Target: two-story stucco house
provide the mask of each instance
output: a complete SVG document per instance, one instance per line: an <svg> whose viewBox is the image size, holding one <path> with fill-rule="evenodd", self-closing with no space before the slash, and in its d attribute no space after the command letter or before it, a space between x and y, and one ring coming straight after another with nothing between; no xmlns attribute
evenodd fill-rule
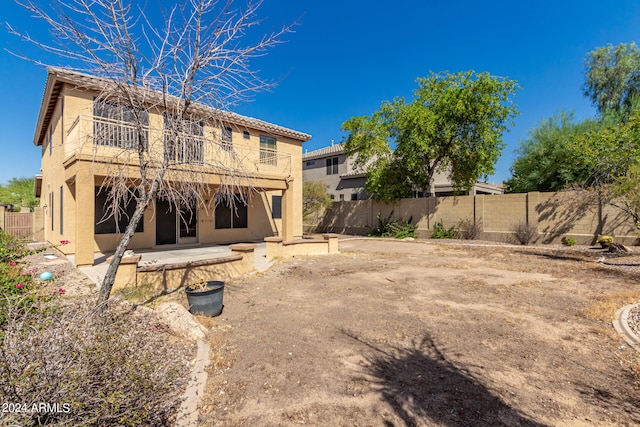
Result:
<svg viewBox="0 0 640 427"><path fill-rule="evenodd" d="M303 178L305 182L317 181L324 182L327 186L327 192L334 201L355 200L361 200L370 198L365 188L366 167L355 168L354 163L356 159L352 156L348 156L343 153L343 144L331 144L333 145L305 153L302 157L303 167ZM455 194L453 186L446 173L435 173L433 180L433 188L435 196L450 196ZM469 194L503 194L505 190L502 186L478 182L471 189ZM429 196L416 190L416 197Z"/></svg>
<svg viewBox="0 0 640 427"><path fill-rule="evenodd" d="M348 200L362 200L370 198L364 187L365 181L365 173L354 168L354 158L343 154L343 144L331 144L333 145L309 152L304 153L302 158L303 178L304 182L311 182L315 181L324 182L327 186L327 192L333 200L337 201Z"/></svg>
<svg viewBox="0 0 640 427"><path fill-rule="evenodd" d="M241 161L253 188L259 190L245 203L236 204L235 209L206 199L207 206L196 206L194 215L179 216L174 209L169 209L168 202L158 199L147 208L128 248L135 249L198 243L224 243L261 240L266 237L277 236L289 240L302 236L302 143L310 139L310 135L252 118L213 109L203 105L194 105L194 115L202 113L202 120L184 130L170 154L181 160L181 168L191 168L213 191L222 182L219 174L201 165L215 161L219 163L233 154L236 162ZM42 148L42 169L36 184L44 211L45 223L45 240L55 243L65 239L71 243L60 248L67 254L73 254L77 266L93 265L95 253L106 253L115 250L125 224L116 223L116 219L105 214L105 192L99 189L120 158L129 158L118 154L135 148L131 136L136 130L131 124L125 111L116 119L105 112L115 106L99 102L97 98L107 80L61 69L49 68L33 143ZM155 106L146 111L145 137L149 141L163 141L164 111ZM134 181L140 169L134 166L117 170L127 172ZM218 117L215 123L206 117ZM126 221L126 215L122 215L119 221Z"/></svg>

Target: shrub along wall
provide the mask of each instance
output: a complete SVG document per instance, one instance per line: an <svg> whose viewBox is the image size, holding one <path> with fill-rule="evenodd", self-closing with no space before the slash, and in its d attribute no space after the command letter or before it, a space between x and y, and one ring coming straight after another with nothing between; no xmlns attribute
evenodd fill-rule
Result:
<svg viewBox="0 0 640 427"><path fill-rule="evenodd" d="M478 221L483 229L477 239L515 243L514 229L521 222L537 226L537 236L531 243L560 243L564 237L574 237L579 244L594 244L598 236L604 234L614 235L617 242L629 245L638 244L638 233L631 218L618 209L576 192L543 193L534 192L518 194L461 196L404 199L388 204L371 200L334 202L333 206L322 214L318 222L306 224L305 230L309 232L324 232L366 235L377 223L377 214L399 220L409 220L418 226L419 237L430 237L434 224L441 222L446 228L457 225L462 219Z"/></svg>

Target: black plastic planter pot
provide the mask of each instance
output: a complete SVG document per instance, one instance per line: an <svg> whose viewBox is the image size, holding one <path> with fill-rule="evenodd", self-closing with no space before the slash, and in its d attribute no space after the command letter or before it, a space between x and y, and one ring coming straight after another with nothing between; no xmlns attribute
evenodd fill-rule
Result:
<svg viewBox="0 0 640 427"><path fill-rule="evenodd" d="M207 316L217 316L222 312L223 306L224 281L207 281L207 290L193 291L188 288L185 288L189 306L189 311L193 314L201 314Z"/></svg>

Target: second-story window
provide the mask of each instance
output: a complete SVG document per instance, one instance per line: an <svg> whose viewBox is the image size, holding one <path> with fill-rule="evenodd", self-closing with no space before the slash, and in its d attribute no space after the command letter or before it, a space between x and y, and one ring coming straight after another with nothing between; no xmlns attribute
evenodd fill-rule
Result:
<svg viewBox="0 0 640 427"><path fill-rule="evenodd" d="M336 157L332 158L326 159L326 173L327 175L338 174L338 157Z"/></svg>
<svg viewBox="0 0 640 427"><path fill-rule="evenodd" d="M228 151L230 151L233 149L233 145L232 136L233 135L232 128L227 126L223 126L221 129L222 135L222 148Z"/></svg>
<svg viewBox="0 0 640 427"><path fill-rule="evenodd" d="M204 162L204 122L181 118L166 113L163 115L164 123L164 138L165 154L169 161L179 163L200 163Z"/></svg>
<svg viewBox="0 0 640 427"><path fill-rule="evenodd" d="M145 150L148 148L148 127L149 119L147 111L139 110L126 106L99 100L95 100L93 106L93 111L94 119L93 124L94 140L95 144L100 145L125 149L137 149L143 143Z"/></svg>
<svg viewBox="0 0 640 427"><path fill-rule="evenodd" d="M273 165L277 165L277 151L276 140L275 138L263 135L260 135L260 163L264 164Z"/></svg>

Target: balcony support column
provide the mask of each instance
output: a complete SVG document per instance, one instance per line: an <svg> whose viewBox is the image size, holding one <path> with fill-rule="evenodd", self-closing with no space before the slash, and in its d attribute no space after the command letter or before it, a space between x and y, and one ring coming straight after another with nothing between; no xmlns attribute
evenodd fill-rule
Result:
<svg viewBox="0 0 640 427"><path fill-rule="evenodd" d="M282 197L282 232L281 236L285 242L301 238L303 233L302 232L302 186L300 180L297 181L291 177L287 177L287 189L283 190Z"/></svg>
<svg viewBox="0 0 640 427"><path fill-rule="evenodd" d="M94 239L95 192L94 177L91 169L91 165L83 163L78 169L75 179L75 214L76 218L75 241L75 263L77 267L90 266L94 264Z"/></svg>

